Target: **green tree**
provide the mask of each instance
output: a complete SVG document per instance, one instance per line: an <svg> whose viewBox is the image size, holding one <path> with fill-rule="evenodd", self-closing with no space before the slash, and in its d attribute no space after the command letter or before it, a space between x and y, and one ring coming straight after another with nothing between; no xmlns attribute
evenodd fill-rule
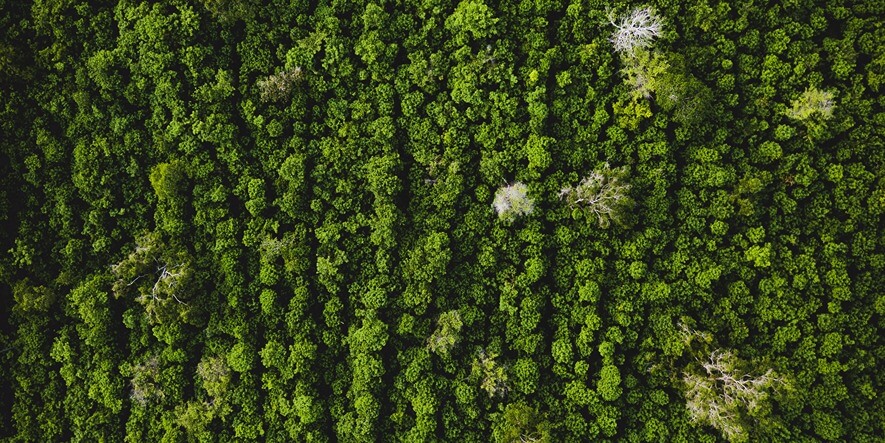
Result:
<svg viewBox="0 0 885 443"><path fill-rule="evenodd" d="M550 424L542 414L537 413L535 409L522 402L515 402L507 405L496 421L493 430L493 438L495 442L502 443L547 443L551 441L551 435Z"/></svg>
<svg viewBox="0 0 885 443"><path fill-rule="evenodd" d="M156 195L160 201L176 201L181 199L183 193L186 188L188 175L186 170L180 162L174 161L170 163L161 163L152 168L150 175L150 181Z"/></svg>
<svg viewBox="0 0 885 443"><path fill-rule="evenodd" d="M247 20L251 19L255 12L255 6L252 0L201 0L204 7L219 21L226 24L231 24L239 20Z"/></svg>
<svg viewBox="0 0 885 443"><path fill-rule="evenodd" d="M428 339L427 347L432 352L436 353L441 356L447 356L458 340L458 334L462 326L460 314L457 310L453 310L441 314L438 320L436 329Z"/></svg>
<svg viewBox="0 0 885 443"><path fill-rule="evenodd" d="M15 302L13 309L22 313L37 312L45 312L49 310L55 298L51 290L42 286L35 286L31 284L30 279L26 277L13 285L12 291Z"/></svg>
<svg viewBox="0 0 885 443"><path fill-rule="evenodd" d="M494 353L488 353L484 350L480 350L473 362L471 370L471 377L475 380L479 381L481 389L485 390L491 397L498 395L503 397L509 389L508 376L505 368L494 360L498 355Z"/></svg>
<svg viewBox="0 0 885 443"><path fill-rule="evenodd" d="M831 118L835 107L834 96L832 92L821 90L814 87L809 87L799 97L792 102L791 108L786 111L786 115L792 119L802 121L807 121L816 116L824 120Z"/></svg>

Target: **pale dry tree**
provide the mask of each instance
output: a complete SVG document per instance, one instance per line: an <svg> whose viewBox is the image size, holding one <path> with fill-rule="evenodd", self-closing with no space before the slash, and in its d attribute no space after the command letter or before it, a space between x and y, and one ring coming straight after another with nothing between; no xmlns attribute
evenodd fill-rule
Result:
<svg viewBox="0 0 885 443"><path fill-rule="evenodd" d="M582 179L578 185L573 187L566 187L560 190L559 199L565 199L571 206L584 208L595 215L600 227L607 228L611 221L620 221L624 211L633 205L629 195L630 185L622 181L626 173L623 168L611 169L607 162L603 168L595 170L588 176Z"/></svg>
<svg viewBox="0 0 885 443"><path fill-rule="evenodd" d="M296 241L294 235L280 239L269 237L265 238L261 243L259 247L259 252L261 253L262 257L268 260L272 260L278 257Z"/></svg>
<svg viewBox="0 0 885 443"><path fill-rule="evenodd" d="M704 360L699 360L698 365L702 371L684 373L683 381L685 388L686 404L691 420L698 423L707 424L719 430L726 439L733 442L748 440L748 432L745 417L757 415L769 397L771 389L787 383L770 368L760 375L753 375L740 369L741 362L732 351L715 350Z"/></svg>
<svg viewBox="0 0 885 443"><path fill-rule="evenodd" d="M812 87L805 90L802 95L792 102L792 107L787 112L787 116L793 119L802 121L808 119L813 115L817 114L823 119L827 119L831 118L835 107L834 94L829 91L825 91Z"/></svg>
<svg viewBox="0 0 885 443"><path fill-rule="evenodd" d="M649 46L652 40L660 35L662 31L662 24L660 20L648 6L644 8L636 8L627 15L619 18L615 16L614 11L609 10L608 17L610 22L616 29L610 40L613 44L616 51L631 56L635 48L643 48Z"/></svg>
<svg viewBox="0 0 885 443"><path fill-rule="evenodd" d="M683 322L679 322L678 324L680 336L681 336L686 347L691 347L693 341L697 340L704 344L708 344L712 342L713 337L709 332L705 332L693 329L688 326Z"/></svg>
<svg viewBox="0 0 885 443"><path fill-rule="evenodd" d="M288 97L294 84L303 78L303 72L301 67L296 67L292 69L268 76L258 81L257 83L260 95L262 101L267 102L274 102L281 101Z"/></svg>
<svg viewBox="0 0 885 443"><path fill-rule="evenodd" d="M132 370L131 389L130 398L136 403L143 406L153 399L163 399L165 395L157 380L159 378L160 370L159 360L157 356L153 356L144 362L133 367Z"/></svg>
<svg viewBox="0 0 885 443"><path fill-rule="evenodd" d="M216 399L222 397L226 391L231 379L231 371L224 358L219 356L212 357L204 357L197 366L197 374L202 381L202 386L212 398L210 405L215 403Z"/></svg>
<svg viewBox="0 0 885 443"><path fill-rule="evenodd" d="M501 220L511 221L518 216L530 214L534 208L534 202L528 195L528 189L526 185L520 182L516 182L511 185L501 187L497 191L492 205Z"/></svg>

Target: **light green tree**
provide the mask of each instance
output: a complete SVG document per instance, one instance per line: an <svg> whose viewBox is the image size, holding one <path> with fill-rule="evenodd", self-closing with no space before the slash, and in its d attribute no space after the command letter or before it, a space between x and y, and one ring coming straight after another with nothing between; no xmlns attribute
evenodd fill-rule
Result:
<svg viewBox="0 0 885 443"><path fill-rule="evenodd" d="M832 92L820 90L814 87L809 87L799 97L792 102L791 107L787 112L787 116L793 119L801 121L807 121L816 115L825 120L831 118L835 107L834 96Z"/></svg>
<svg viewBox="0 0 885 443"><path fill-rule="evenodd" d="M465 45L472 39L477 40L489 37L495 34L495 26L498 20L493 16L492 11L483 1L477 0L464 0L457 5L454 11L445 21L445 26L453 35L452 41L457 45Z"/></svg>
<svg viewBox="0 0 885 443"><path fill-rule="evenodd" d="M611 364L605 364L600 372L600 377L597 383L597 391L604 400L608 401L612 401L616 400L621 396L622 390L620 386L621 380L620 372L616 366Z"/></svg>
<svg viewBox="0 0 885 443"><path fill-rule="evenodd" d="M471 373L471 378L480 382L480 387L488 393L490 397L497 396L504 396L509 389L508 378L505 368L494 360L498 355L494 353L488 353L484 350L480 350L473 362Z"/></svg>
<svg viewBox="0 0 885 443"><path fill-rule="evenodd" d="M457 310L452 310L444 313L440 315L436 329L428 339L427 347L432 352L436 353L441 356L447 356L458 340L458 334L462 326L462 322L460 314Z"/></svg>

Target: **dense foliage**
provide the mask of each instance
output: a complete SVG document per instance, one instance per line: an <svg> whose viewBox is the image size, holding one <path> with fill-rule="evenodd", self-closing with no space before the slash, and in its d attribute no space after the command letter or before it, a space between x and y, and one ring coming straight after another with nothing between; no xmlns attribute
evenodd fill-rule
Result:
<svg viewBox="0 0 885 443"><path fill-rule="evenodd" d="M54 0L0 1L0 297L0 438L11 441L449 441L453 442L714 441L875 441L885 434L885 232L885 5L879 0L778 1L658 0L645 4L591 0L461 1Z"/></svg>

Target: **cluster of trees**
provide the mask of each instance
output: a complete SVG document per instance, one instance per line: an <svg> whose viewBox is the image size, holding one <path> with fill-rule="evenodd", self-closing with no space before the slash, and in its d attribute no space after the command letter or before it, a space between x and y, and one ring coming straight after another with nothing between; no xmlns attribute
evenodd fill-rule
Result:
<svg viewBox="0 0 885 443"><path fill-rule="evenodd" d="M498 442L667 441L877 441L885 432L882 326L885 321L885 236L884 50L881 7L870 1L759 2L739 7L725 0L657 1L643 5L572 0L491 3L481 0L307 2L235 0L0 1L0 182L0 438L15 441L494 441Z"/></svg>

